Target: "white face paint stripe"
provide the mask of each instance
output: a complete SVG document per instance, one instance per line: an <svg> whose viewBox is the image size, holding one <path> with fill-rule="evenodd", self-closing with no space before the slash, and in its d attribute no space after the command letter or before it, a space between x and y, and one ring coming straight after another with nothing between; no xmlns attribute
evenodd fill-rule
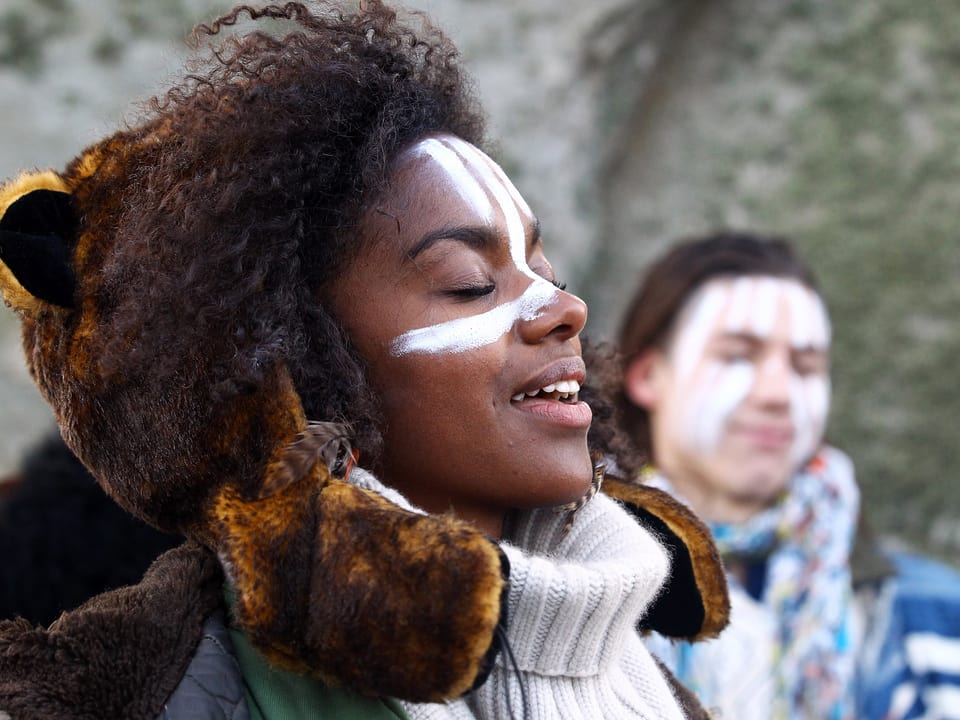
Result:
<svg viewBox="0 0 960 720"><path fill-rule="evenodd" d="M814 376L803 378L795 376L790 381L790 409L792 422L796 433L791 450L792 461L798 465L811 457L822 437L826 426L826 420L829 410L830 384L827 378L820 376Z"/></svg>
<svg viewBox="0 0 960 720"><path fill-rule="evenodd" d="M469 160L472 167L480 174L504 215L507 228L511 255L517 268L536 281L543 283L548 282L530 270L526 260L526 241L522 218L504 183L499 182L483 154L473 146L457 138L445 138L444 142L454 148L463 156Z"/></svg>
<svg viewBox="0 0 960 720"><path fill-rule="evenodd" d="M790 413L795 435L790 452L792 462L797 465L804 461L808 453L812 451L812 437L816 429L812 426L812 420L806 391L803 380L799 377L795 376L790 379L789 389L790 403Z"/></svg>
<svg viewBox="0 0 960 720"><path fill-rule="evenodd" d="M814 307L812 314L812 341L814 345L825 349L830 347L832 331L828 313L825 305L820 297L814 292L807 288L806 291Z"/></svg>
<svg viewBox="0 0 960 720"><path fill-rule="evenodd" d="M456 319L428 327L411 330L398 336L391 345L391 352L397 356L412 353L457 353L479 348L497 341L519 321L529 321L538 318L544 309L559 300L559 292L555 286L532 271L526 261L526 244L523 222L512 194L519 195L509 182L498 167L481 152L469 144L457 138L429 139L421 143L417 150L425 152L444 169L463 195L483 197L483 207L490 208L489 223L493 222L492 211L485 190L491 194L503 214L507 229L510 254L517 268L534 280L519 297L482 314ZM471 171L479 176L482 183L472 175ZM437 152L438 145L445 152ZM468 201L472 205L480 200Z"/></svg>
<svg viewBox="0 0 960 720"><path fill-rule="evenodd" d="M729 417L748 395L755 380L755 371L750 363L738 363L725 367L717 363L711 363L711 367L698 384L699 401L690 405L690 426L693 430L689 439L693 446L707 452L712 452L718 448L724 428Z"/></svg>
<svg viewBox="0 0 960 720"><path fill-rule="evenodd" d="M791 316L791 344L796 348L814 348L824 350L829 349L830 339L830 325L825 306L821 298L811 289L796 281L782 281L786 290Z"/></svg>
<svg viewBox="0 0 960 720"><path fill-rule="evenodd" d="M487 223L493 223L493 208L486 194L480 184L470 173L459 155L434 138L429 138L415 146L414 151L418 154L427 154L444 169L463 200Z"/></svg>
<svg viewBox="0 0 960 720"><path fill-rule="evenodd" d="M752 331L758 338L766 338L772 333L775 321L780 288L777 280L767 277L756 280L757 286L755 294L754 312L752 319Z"/></svg>
<svg viewBox="0 0 960 720"><path fill-rule="evenodd" d="M688 397L686 407L682 414L683 424L675 430L678 436L685 439L688 446L694 449L701 450L711 445L716 434L715 423L712 418L707 418L708 413L703 410L710 403L717 383L723 370L721 363L712 362L706 364L701 371L699 379L692 389L692 394Z"/></svg>
<svg viewBox="0 0 960 720"><path fill-rule="evenodd" d="M500 166L489 157L484 155L483 157L486 162L492 169L502 184L506 187L514 202L527 217L533 219L533 213L528 204L519 191Z"/></svg>
<svg viewBox="0 0 960 720"><path fill-rule="evenodd" d="M521 295L513 301L500 305L485 313L456 319L435 325L406 332L394 340L391 350L395 357L411 353L458 353L479 348L496 341L511 329L518 320L529 321L538 318L543 310L558 299L553 286L532 282Z"/></svg>
<svg viewBox="0 0 960 720"><path fill-rule="evenodd" d="M784 290L790 314L791 344L793 348L802 349L811 347L813 341L814 331L813 325L814 319L811 312L810 301L803 287L798 282L784 282Z"/></svg>
<svg viewBox="0 0 960 720"><path fill-rule="evenodd" d="M755 282L753 278L741 277L734 281L733 286L731 304L726 327L729 332L738 333L746 331L750 307L750 303L755 287Z"/></svg>
<svg viewBox="0 0 960 720"><path fill-rule="evenodd" d="M695 293L690 300L688 309L682 311L682 316L676 324L679 333L671 352L677 360L679 377L686 380L703 354L712 328L723 308L726 292L723 286L709 282Z"/></svg>

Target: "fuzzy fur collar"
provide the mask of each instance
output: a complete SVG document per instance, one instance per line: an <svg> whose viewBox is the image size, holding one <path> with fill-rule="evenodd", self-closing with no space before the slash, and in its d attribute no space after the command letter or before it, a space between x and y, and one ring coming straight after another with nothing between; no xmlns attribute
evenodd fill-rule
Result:
<svg viewBox="0 0 960 720"><path fill-rule="evenodd" d="M101 720L106 717L153 720L182 677L200 639L204 620L221 602L223 577L218 561L211 552L195 544L188 543L159 557L139 584L98 596L71 613L64 614L47 629L33 627L23 619L0 622L0 710L16 720L44 719Z"/></svg>

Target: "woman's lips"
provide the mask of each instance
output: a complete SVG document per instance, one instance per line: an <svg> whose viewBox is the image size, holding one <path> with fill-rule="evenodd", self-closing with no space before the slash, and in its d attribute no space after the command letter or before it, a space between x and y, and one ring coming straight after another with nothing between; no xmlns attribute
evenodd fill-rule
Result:
<svg viewBox="0 0 960 720"><path fill-rule="evenodd" d="M592 410L588 404L578 400L574 402L563 402L554 399L539 397L527 397L523 400L510 402L512 406L519 410L536 416L551 423L565 427L579 429L589 428L592 420Z"/></svg>
<svg viewBox="0 0 960 720"><path fill-rule="evenodd" d="M514 394L534 394L548 387L553 387L560 383L572 383L576 386L573 392L578 392L581 385L584 381L586 375L584 362L580 356L571 356L553 362L521 385Z"/></svg>

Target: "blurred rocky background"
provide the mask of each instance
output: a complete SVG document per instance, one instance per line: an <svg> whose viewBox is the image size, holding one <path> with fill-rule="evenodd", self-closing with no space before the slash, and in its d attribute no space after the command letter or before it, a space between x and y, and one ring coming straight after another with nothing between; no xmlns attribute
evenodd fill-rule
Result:
<svg viewBox="0 0 960 720"><path fill-rule="evenodd" d="M909 0L411 0L406 5L428 10L462 49L490 118L498 157L541 217L548 247L561 279L591 303L590 335L608 336L645 262L676 238L722 227L761 230L793 237L817 271L835 319L835 397L830 439L853 455L873 522L889 536L953 561L960 557L960 382L960 240L956 224L960 197L960 4ZM213 0L3 0L0 4L0 176L33 166L61 166L88 143L117 126L178 67L188 28L232 4ZM13 468L25 444L51 422L22 365L12 313L0 313L0 474Z"/></svg>

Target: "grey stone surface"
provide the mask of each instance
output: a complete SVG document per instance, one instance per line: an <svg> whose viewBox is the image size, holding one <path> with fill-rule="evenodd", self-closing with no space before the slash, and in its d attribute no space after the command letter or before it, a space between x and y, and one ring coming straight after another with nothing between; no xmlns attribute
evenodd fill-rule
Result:
<svg viewBox="0 0 960 720"><path fill-rule="evenodd" d="M960 70L960 6L953 2L788 0L416 0L408 4L428 11L458 42L488 113L497 156L541 218L548 250L562 279L591 303L590 334L609 336L644 263L676 238L724 226L763 230L793 236L817 270L835 317L835 401L830 437L854 456L870 510L881 528L948 557L960 551L959 393L953 361L960 353L960 246L954 220L960 201L960 88L954 80ZM230 4L213 0L5 0L0 7L0 177L31 166L60 165L135 110L130 101L150 95L179 62L181 42L192 22ZM10 312L0 317L0 473L12 466L26 438L50 421L16 354Z"/></svg>

